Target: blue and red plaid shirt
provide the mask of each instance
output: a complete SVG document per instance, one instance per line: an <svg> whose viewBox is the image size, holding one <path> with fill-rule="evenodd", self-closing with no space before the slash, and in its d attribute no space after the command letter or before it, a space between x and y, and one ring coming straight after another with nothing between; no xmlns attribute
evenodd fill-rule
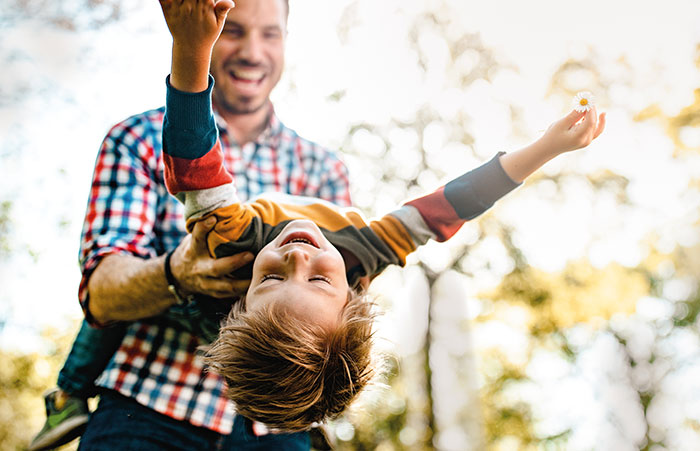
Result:
<svg viewBox="0 0 700 451"><path fill-rule="evenodd" d="M97 159L81 238L80 261L83 276L79 290L80 301L86 314L89 301L87 282L92 272L103 257L112 254L125 254L148 258L163 254L177 246L186 235L182 205L166 191L163 176L162 147L162 124L164 108L129 117L111 129L102 144ZM115 390L160 413L225 434L231 433L235 413L232 404L223 396L225 383L216 373L206 371L197 350L204 342L164 316L159 316L130 324L121 345L98 380L97 385ZM257 140L240 147L227 132L225 122L217 118L225 157L225 167L235 176L239 195L243 200L271 191L322 198L342 206L350 206L347 168L334 153L297 135L294 131L284 126L272 111L269 124Z"/></svg>

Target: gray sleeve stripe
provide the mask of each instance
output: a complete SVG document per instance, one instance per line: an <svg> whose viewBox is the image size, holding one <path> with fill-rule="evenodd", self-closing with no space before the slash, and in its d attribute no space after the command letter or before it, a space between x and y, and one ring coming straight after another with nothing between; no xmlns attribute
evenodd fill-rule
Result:
<svg viewBox="0 0 700 451"><path fill-rule="evenodd" d="M392 212L391 215L395 217L405 226L411 237L416 247L423 245L430 239L435 239L436 235L428 227L419 211L415 207L408 205L404 205L399 209Z"/></svg>
<svg viewBox="0 0 700 451"><path fill-rule="evenodd" d="M229 183L221 186L200 190L188 191L179 193L175 196L185 205L185 216L186 220L200 218L218 208L238 203L240 202L233 183Z"/></svg>

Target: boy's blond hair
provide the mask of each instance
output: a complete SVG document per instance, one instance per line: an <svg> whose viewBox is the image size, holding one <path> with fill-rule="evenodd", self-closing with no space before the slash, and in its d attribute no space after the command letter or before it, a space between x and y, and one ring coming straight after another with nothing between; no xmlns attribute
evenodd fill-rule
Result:
<svg viewBox="0 0 700 451"><path fill-rule="evenodd" d="M276 429L292 432L308 429L311 425L337 416L346 409L373 376L372 340L373 306L364 296L351 291L337 324L332 330L302 321L276 303L261 311L246 312L244 305L231 311L216 340L209 349L205 357L206 363L226 380L228 386L227 396L235 404L237 413Z"/></svg>

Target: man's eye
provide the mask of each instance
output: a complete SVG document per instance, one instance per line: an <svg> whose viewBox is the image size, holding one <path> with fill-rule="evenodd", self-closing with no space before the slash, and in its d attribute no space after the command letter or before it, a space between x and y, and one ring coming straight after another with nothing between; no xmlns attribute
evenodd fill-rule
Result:
<svg viewBox="0 0 700 451"><path fill-rule="evenodd" d="M318 275L320 276L314 276L309 279L311 281L321 281L325 282L329 284L331 283L331 281L328 277L322 276Z"/></svg>
<svg viewBox="0 0 700 451"><path fill-rule="evenodd" d="M230 29L224 28L222 32L222 34L223 34L229 37L239 37L243 35L243 34L242 30L236 29Z"/></svg>
<svg viewBox="0 0 700 451"><path fill-rule="evenodd" d="M277 274L267 274L262 277L261 282L263 282L270 279L278 280L282 280L283 279L282 276L281 276Z"/></svg>

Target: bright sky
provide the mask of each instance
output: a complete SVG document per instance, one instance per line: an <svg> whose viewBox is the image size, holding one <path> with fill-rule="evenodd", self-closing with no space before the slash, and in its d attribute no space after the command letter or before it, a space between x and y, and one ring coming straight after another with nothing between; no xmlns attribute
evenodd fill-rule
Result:
<svg viewBox="0 0 700 451"><path fill-rule="evenodd" d="M642 1L594 0L574 3L557 0L469 2L450 0L465 30L479 33L485 46L494 49L501 63L515 65L517 73L506 73L492 83L476 83L460 100L473 106L475 147L481 159L524 143L509 133L507 105L523 107L532 138L563 112L560 105L545 97L547 84L556 67L568 57L582 57L590 46L607 63L624 56L631 66L637 92L619 91L615 98L599 99L609 112L609 129L586 153L549 164L544 171L556 171L567 165L588 170L609 168L630 178L629 194L646 208L619 212L611 199L594 199L586 186L565 186L565 200L555 212L545 213L549 191L523 190L499 207L500 217L516 226L515 241L526 251L531 264L555 271L572 258L587 256L600 267L614 260L633 266L644 256L643 239L653 229L667 236L669 249L677 242L692 244L691 225L698 221L697 201L680 198L691 174L700 175L698 161L682 165L670 158L674 147L654 124L633 124L628 113L657 102L670 114L690 102L700 77L693 63L700 38L700 2L692 0ZM10 259L0 263L0 317L7 321L0 333L0 347L44 348L36 333L49 324L61 330L81 315L76 296L79 277L77 265L78 239L95 153L109 126L129 115L163 104L164 80L169 68L170 39L156 1L130 8L120 24L76 35L28 21L2 33L0 56L13 56L12 70L0 71L0 82L12 94L0 104L0 200L13 200ZM378 120L403 111L430 92L413 92L418 79L406 64L411 60L401 41L406 24L395 9L416 10L431 2L417 0L360 0L355 21L358 27L348 38L349 47L342 47L335 27L349 1L293 0L291 6L286 74L274 96L277 112L285 122L305 136L336 148L346 124L357 119ZM509 269L499 245L486 241L474 250L493 260L493 272L479 279L486 287ZM324 99L347 86L357 86L341 111ZM422 325L405 305L393 314L402 321L417 321L411 332ZM438 61L443 49L428 35L421 42ZM361 164L349 161L353 182L360 186L363 174ZM586 398L577 381L560 387ZM406 353L415 345L408 337L395 337ZM382 282L387 285L408 280L392 273ZM539 360L549 371L557 366L544 355ZM467 296L484 287L477 284L466 289ZM30 87L32 95L23 95L22 87ZM496 330L489 337L507 336ZM439 261L439 250L431 258Z"/></svg>

